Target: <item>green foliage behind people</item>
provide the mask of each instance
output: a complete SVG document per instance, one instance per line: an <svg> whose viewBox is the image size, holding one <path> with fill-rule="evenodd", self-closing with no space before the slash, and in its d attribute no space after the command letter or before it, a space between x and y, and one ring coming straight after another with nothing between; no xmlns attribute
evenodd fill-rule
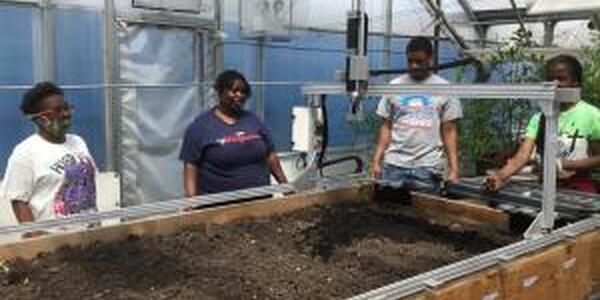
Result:
<svg viewBox="0 0 600 300"><path fill-rule="evenodd" d="M487 169L503 164L505 159L517 148L520 142L519 137L525 128L527 120L537 108L528 101L512 99L498 99L476 100L462 99L464 116L460 126L460 142L461 160L464 172L471 175L480 174ZM492 72L492 81L507 84L520 84L538 82L543 81L543 70L544 56L530 52L529 48L536 46L531 40L531 32L517 30L508 42L497 47L495 51L491 52L483 57L484 62L489 65ZM465 75L466 68L457 69L455 81L460 82L467 82Z"/></svg>
<svg viewBox="0 0 600 300"><path fill-rule="evenodd" d="M583 65L584 73L582 87L582 99L600 108L600 33L595 33L591 45L583 48Z"/></svg>

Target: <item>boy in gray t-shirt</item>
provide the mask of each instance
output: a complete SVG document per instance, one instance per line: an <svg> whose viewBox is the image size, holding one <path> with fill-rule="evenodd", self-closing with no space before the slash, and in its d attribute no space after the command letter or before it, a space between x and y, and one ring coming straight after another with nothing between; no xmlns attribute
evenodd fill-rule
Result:
<svg viewBox="0 0 600 300"><path fill-rule="evenodd" d="M373 173L374 177L392 181L398 186L425 191L435 191L439 189L444 149L448 159L448 181L454 182L458 181L457 134L456 120L462 117L462 112L459 99L424 95L407 95L403 96L384 96L379 103L376 113L383 118L380 128L377 146L373 160ZM430 42L421 36L410 40L406 51L408 60L409 74L401 76L391 81L390 84L448 84L446 80L432 73L426 69L432 65L432 47Z"/></svg>

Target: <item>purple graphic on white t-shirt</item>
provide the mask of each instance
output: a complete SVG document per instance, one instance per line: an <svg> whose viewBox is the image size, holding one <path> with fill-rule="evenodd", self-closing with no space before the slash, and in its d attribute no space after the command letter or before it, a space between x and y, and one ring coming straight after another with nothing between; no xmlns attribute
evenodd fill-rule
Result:
<svg viewBox="0 0 600 300"><path fill-rule="evenodd" d="M83 156L79 161L73 162L65 167L64 177L64 181L55 198L54 205L54 211L56 215L61 215L65 216L95 209L96 205L95 167L91 159Z"/></svg>

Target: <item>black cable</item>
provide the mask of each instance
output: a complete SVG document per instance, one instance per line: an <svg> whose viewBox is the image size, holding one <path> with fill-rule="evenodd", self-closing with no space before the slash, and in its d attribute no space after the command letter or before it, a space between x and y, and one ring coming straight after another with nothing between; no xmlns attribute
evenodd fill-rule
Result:
<svg viewBox="0 0 600 300"><path fill-rule="evenodd" d="M347 51L346 49L324 48L286 45L268 44L267 43L263 45L265 48L276 49L292 50L303 51L308 51L326 53L346 53ZM249 46L253 47L261 45L257 42L235 41L229 41L222 44L227 45ZM368 52L371 53L389 53L400 55L404 55L406 51L390 51L386 49L369 49Z"/></svg>
<svg viewBox="0 0 600 300"><path fill-rule="evenodd" d="M326 161L325 159L326 153L328 149L329 143L329 134L328 113L326 101L326 95L321 95L320 102L322 110L323 118L323 126L322 135L323 139L321 144L321 148L317 158L317 167L319 171L320 176L323 177L323 169L343 162L349 161L353 161L356 163L356 167L353 173L361 173L363 170L363 162L361 158L354 155L341 157L336 159Z"/></svg>
<svg viewBox="0 0 600 300"><path fill-rule="evenodd" d="M511 5L516 17L520 28L519 29L524 33L528 32L527 31L525 24L515 0L510 0Z"/></svg>
<svg viewBox="0 0 600 300"><path fill-rule="evenodd" d="M489 69L480 61L476 59L469 57L470 58L461 59L445 63L440 64L437 66L432 66L425 69L428 71L436 71L454 68L462 66L471 65L475 66L476 72L476 82L484 82L488 80L491 74ZM405 74L409 72L409 68L405 68L401 69L386 69L370 70L369 73L372 76L378 76L394 74Z"/></svg>
<svg viewBox="0 0 600 300"><path fill-rule="evenodd" d="M545 136L545 127L546 129L545 115L546 114L542 113L541 114L538 125L538 130L536 134L536 151L539 155L542 160L543 160L544 156Z"/></svg>
<svg viewBox="0 0 600 300"><path fill-rule="evenodd" d="M329 139L328 116L328 112L326 102L326 95L320 95L320 104L322 109L323 123L321 149L317 159L317 167L322 178L323 176L323 165L324 159L328 146Z"/></svg>
<svg viewBox="0 0 600 300"><path fill-rule="evenodd" d="M348 161L354 161L356 165L356 167L353 172L353 173L357 174L362 172L363 170L363 162L361 158L355 155L349 155L351 156L346 156L331 160L325 161L327 162L322 163L320 170L321 170L321 176L323 176L322 173L322 169L334 165Z"/></svg>

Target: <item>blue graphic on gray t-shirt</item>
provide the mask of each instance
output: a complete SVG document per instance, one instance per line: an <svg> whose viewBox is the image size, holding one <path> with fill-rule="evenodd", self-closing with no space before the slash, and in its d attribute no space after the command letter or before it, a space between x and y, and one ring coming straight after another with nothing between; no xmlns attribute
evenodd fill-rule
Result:
<svg viewBox="0 0 600 300"><path fill-rule="evenodd" d="M442 166L443 148L440 130L442 122L459 119L463 115L458 99L437 96L428 94L405 95L384 95L379 104L377 110L378 115L392 122L392 134L390 143L384 155L384 163L406 168L423 167L431 167L438 168ZM423 81L417 83L406 74L391 81L390 84L412 84L435 85L448 84L444 79L434 75Z"/></svg>
<svg viewBox="0 0 600 300"><path fill-rule="evenodd" d="M394 115L394 121L400 122L404 125L416 128L428 129L432 128L434 115L436 111L432 97L417 95L411 96L399 96L395 97L393 105Z"/></svg>

